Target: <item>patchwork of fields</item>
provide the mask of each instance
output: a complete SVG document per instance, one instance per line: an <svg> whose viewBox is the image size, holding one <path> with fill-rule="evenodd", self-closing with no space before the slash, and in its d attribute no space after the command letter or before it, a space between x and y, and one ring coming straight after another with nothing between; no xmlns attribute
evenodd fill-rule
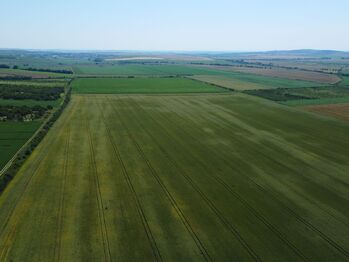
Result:
<svg viewBox="0 0 349 262"><path fill-rule="evenodd" d="M109 261L113 260L136 261L231 261L276 260L301 261L346 261L349 256L349 193L349 141L347 137L349 125L335 120L322 118L257 98L239 94L150 96L134 95L80 95L76 94L63 114L8 187L0 198L0 261L24 261L29 257L34 261Z"/></svg>

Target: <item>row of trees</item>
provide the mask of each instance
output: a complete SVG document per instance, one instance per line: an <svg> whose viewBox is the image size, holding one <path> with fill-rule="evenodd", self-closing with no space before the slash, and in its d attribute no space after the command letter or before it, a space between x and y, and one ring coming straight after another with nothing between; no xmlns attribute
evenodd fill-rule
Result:
<svg viewBox="0 0 349 262"><path fill-rule="evenodd" d="M23 68L22 70L34 71L39 72L55 73L68 74L73 74L74 72L70 70L62 69L46 69L38 68L34 68L28 67L30 68Z"/></svg>

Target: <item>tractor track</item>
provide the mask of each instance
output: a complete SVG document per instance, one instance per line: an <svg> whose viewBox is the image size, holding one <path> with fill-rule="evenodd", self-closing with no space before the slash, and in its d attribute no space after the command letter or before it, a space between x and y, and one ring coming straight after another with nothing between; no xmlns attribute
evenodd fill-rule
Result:
<svg viewBox="0 0 349 262"><path fill-rule="evenodd" d="M112 107L114 111L118 116L128 134L128 135L133 142L137 149L140 155L147 165L149 170L151 174L156 180L176 211L183 224L193 239L201 253L206 261L213 261L209 254L207 250L200 239L197 234L192 227L189 221L186 217L183 212L178 205L176 201L163 182L145 155L144 152L133 136L128 128L123 121L119 112L114 106L112 102L108 98L108 100Z"/></svg>

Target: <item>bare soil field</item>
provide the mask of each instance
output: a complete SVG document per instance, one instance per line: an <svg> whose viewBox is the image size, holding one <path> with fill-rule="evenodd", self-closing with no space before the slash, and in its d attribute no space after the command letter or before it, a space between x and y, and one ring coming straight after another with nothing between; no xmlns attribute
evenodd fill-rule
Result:
<svg viewBox="0 0 349 262"><path fill-rule="evenodd" d="M335 117L335 118L344 120L349 121L349 103L347 104L341 104L321 105L317 105L301 107L305 109L305 110L329 116Z"/></svg>

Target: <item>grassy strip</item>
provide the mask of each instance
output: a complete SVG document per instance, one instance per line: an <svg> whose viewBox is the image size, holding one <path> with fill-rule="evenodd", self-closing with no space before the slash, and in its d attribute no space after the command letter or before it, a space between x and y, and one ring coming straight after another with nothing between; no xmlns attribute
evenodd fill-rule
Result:
<svg viewBox="0 0 349 262"><path fill-rule="evenodd" d="M0 172L0 193L3 191L16 174L22 165L32 152L45 136L54 123L59 117L65 108L68 104L70 100L71 90L70 83L69 83L64 99L60 107L55 110L48 118L35 133L26 143L14 156L8 163Z"/></svg>

